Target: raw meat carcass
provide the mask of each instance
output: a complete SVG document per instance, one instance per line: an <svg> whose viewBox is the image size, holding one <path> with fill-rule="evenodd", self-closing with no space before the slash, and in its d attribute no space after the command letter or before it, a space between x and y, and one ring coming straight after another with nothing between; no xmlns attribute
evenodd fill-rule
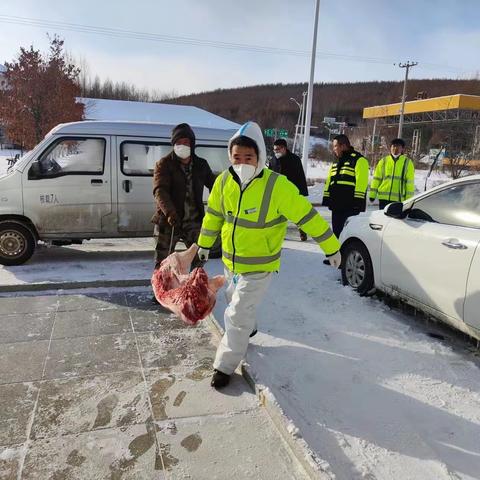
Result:
<svg viewBox="0 0 480 480"><path fill-rule="evenodd" d="M220 275L209 279L207 274L203 268L196 268L189 274L192 261L199 248L194 244L186 251L179 253L175 252L167 257L154 272L151 281L156 299L163 306L179 316L185 323L193 325L205 318L214 308L216 301L216 291L222 287L225 281L225 277Z"/></svg>

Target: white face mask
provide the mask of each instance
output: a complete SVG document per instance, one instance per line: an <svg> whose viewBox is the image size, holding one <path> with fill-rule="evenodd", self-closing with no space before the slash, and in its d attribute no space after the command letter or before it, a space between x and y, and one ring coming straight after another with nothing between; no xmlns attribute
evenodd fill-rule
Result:
<svg viewBox="0 0 480 480"><path fill-rule="evenodd" d="M282 157L284 155L280 152L274 152L274 156L278 159Z"/></svg>
<svg viewBox="0 0 480 480"><path fill-rule="evenodd" d="M236 164L238 165L233 165L233 168L235 172L238 176L242 184L242 185L246 183L252 179L255 173L256 167L252 165L244 164Z"/></svg>
<svg viewBox="0 0 480 480"><path fill-rule="evenodd" d="M182 159L185 159L191 156L191 149L189 146L183 145L174 145L174 153L179 157Z"/></svg>

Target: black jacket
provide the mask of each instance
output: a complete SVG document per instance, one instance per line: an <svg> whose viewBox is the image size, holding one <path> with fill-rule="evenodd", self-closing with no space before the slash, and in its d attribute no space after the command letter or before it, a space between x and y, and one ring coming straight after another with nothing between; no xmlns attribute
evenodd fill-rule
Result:
<svg viewBox="0 0 480 480"><path fill-rule="evenodd" d="M322 205L329 207L329 210L358 212L366 210L366 191L368 186L369 174L369 167L368 160L361 154L353 149L344 152L340 158L331 166L325 185L323 196Z"/></svg>
<svg viewBox="0 0 480 480"><path fill-rule="evenodd" d="M155 166L153 182L153 193L156 203L156 212L152 219L152 223L165 224L168 217L174 213L177 215L180 220L184 217L184 206L186 191L186 183L185 174L180 164L180 160L173 151L158 161ZM192 176L194 196L194 201L201 219L204 215L203 192L205 186L211 191L216 177L205 159L193 155L192 162Z"/></svg>
<svg viewBox="0 0 480 480"><path fill-rule="evenodd" d="M274 158L270 166L271 169L287 177L289 181L296 185L301 195L308 196L308 189L306 179L301 160L298 156L287 150L286 154L278 159Z"/></svg>

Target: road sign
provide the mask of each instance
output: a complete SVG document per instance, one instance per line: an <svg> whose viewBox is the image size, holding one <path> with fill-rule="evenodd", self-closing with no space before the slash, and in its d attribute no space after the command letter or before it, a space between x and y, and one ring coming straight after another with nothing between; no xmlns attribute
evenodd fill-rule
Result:
<svg viewBox="0 0 480 480"><path fill-rule="evenodd" d="M286 129L268 128L269 129L264 129L264 136L267 137L271 137L276 138L277 136L283 138L287 138L288 136L288 132Z"/></svg>

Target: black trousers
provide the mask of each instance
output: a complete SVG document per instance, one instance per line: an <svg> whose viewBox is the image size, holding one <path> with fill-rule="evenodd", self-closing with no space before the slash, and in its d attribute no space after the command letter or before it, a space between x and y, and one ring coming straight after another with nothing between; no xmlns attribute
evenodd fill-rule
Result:
<svg viewBox="0 0 480 480"><path fill-rule="evenodd" d="M390 203L392 203L392 201L383 200L379 200L379 209L382 210Z"/></svg>
<svg viewBox="0 0 480 480"><path fill-rule="evenodd" d="M359 210L332 210L332 229L334 234L338 238L344 227L346 221L348 217L360 214Z"/></svg>

